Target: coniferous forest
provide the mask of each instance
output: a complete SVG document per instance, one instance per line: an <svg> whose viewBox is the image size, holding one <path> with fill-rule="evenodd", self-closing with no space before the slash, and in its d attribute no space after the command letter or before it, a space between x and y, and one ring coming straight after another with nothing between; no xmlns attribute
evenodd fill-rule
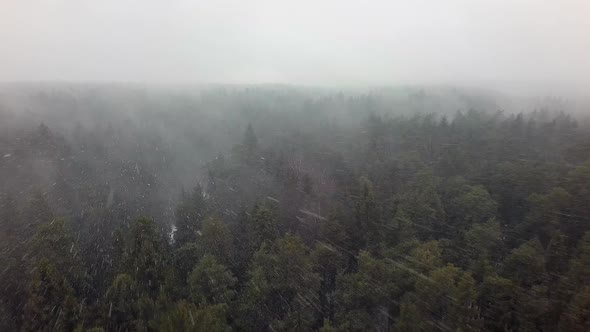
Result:
<svg viewBox="0 0 590 332"><path fill-rule="evenodd" d="M2 86L0 97L0 331L578 331L590 331L590 122L565 101L551 99L507 103L508 97L480 91L411 88L344 91L283 86L219 86L177 89L93 85Z"/></svg>

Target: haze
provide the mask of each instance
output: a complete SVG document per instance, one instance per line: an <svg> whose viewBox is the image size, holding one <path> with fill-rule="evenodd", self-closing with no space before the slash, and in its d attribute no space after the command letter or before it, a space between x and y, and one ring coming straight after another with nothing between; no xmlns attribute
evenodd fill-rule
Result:
<svg viewBox="0 0 590 332"><path fill-rule="evenodd" d="M314 85L454 84L488 86L525 86L530 89L555 89L577 91L590 81L590 24L587 18L590 7L586 1L567 0L563 1L502 0L498 1L308 1L168 1L4 0L0 6L0 70L3 81L114 81L160 83L281 83Z"/></svg>

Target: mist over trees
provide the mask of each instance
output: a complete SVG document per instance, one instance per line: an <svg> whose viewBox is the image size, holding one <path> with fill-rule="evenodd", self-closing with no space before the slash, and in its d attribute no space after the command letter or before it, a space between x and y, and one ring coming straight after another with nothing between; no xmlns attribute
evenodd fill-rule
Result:
<svg viewBox="0 0 590 332"><path fill-rule="evenodd" d="M0 331L368 331L513 331L585 331L590 329L590 127L584 114L563 100L545 99L527 103L489 92L454 89L386 88L363 91L304 88L289 86L205 86L176 88L111 85L2 85L0 96Z"/></svg>

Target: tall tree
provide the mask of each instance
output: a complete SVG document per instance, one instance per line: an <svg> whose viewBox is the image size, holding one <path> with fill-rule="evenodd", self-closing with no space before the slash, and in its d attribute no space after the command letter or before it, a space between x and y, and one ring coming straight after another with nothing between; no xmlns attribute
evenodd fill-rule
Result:
<svg viewBox="0 0 590 332"><path fill-rule="evenodd" d="M446 266L435 270L429 274L429 278L418 278L416 285L416 289L418 297L417 305L418 309L422 314L423 319L430 321L436 326L446 326L454 330L467 331L476 331L480 330L479 312L475 304L478 294L474 280L469 273L451 265Z"/></svg>
<svg viewBox="0 0 590 332"><path fill-rule="evenodd" d="M233 244L230 231L224 222L215 218L209 218L203 222L202 229L196 242L199 248L201 255L208 254L215 256L217 260L223 264L228 265L232 263L234 251L233 248Z"/></svg>
<svg viewBox="0 0 590 332"><path fill-rule="evenodd" d="M559 325L559 331L577 331L581 332L590 330L590 286L585 286L577 291L573 297L566 310L562 315Z"/></svg>
<svg viewBox="0 0 590 332"><path fill-rule="evenodd" d="M279 229L276 218L271 211L265 206L260 204L256 204L253 209L251 216L251 221L250 223L253 228L254 232L254 244L256 248L260 247L265 241L269 243L278 238L279 234Z"/></svg>
<svg viewBox="0 0 590 332"><path fill-rule="evenodd" d="M394 282L393 269L386 261L372 257L368 252L363 251L359 254L358 261L358 272L342 275L338 280L336 297L337 303L337 312L336 319L341 327L346 330L352 330L357 331L369 329L376 327L380 329L387 329L389 324L393 323L388 321L390 311L393 305L393 300L397 294Z"/></svg>
<svg viewBox="0 0 590 332"><path fill-rule="evenodd" d="M30 287L28 299L25 309L25 330L60 330L71 331L76 327L78 318L78 302L75 297L73 290L65 277L50 263L44 258L38 265L32 281Z"/></svg>
<svg viewBox="0 0 590 332"><path fill-rule="evenodd" d="M141 218L134 223L132 228L130 241L125 250L126 254L124 258L126 262L124 268L127 273L133 277L143 295L154 297L157 295L164 281L166 273L165 246L166 243L158 231L154 221L146 218Z"/></svg>
<svg viewBox="0 0 590 332"><path fill-rule="evenodd" d="M237 280L232 274L224 265L220 264L214 256L207 254L201 258L200 262L194 268L189 277L192 299L199 305L229 304L233 299L235 295L234 287Z"/></svg>
<svg viewBox="0 0 590 332"><path fill-rule="evenodd" d="M512 250L511 254L505 259L503 273L514 281L522 286L529 287L533 285L541 283L545 277L545 262L543 249L538 239L533 239Z"/></svg>
<svg viewBox="0 0 590 332"><path fill-rule="evenodd" d="M241 302L241 311L244 318L252 316L251 320L241 322L244 328L251 328L270 325L271 329L308 330L313 323L313 309L318 305L316 300L319 287L319 278L313 271L313 262L308 249L299 237L288 235L283 238L278 239L271 245L264 245L255 255L250 272L250 279L244 291L245 295Z"/></svg>

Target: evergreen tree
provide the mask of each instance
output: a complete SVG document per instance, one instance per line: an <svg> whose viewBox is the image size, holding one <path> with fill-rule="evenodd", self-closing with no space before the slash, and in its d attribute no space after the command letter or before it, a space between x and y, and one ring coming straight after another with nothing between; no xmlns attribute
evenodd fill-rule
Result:
<svg viewBox="0 0 590 332"><path fill-rule="evenodd" d="M218 262L214 256L207 254L201 258L200 262L194 268L189 277L189 281L192 297L197 304L202 305L227 304L232 301L235 295L233 288L236 284L237 280L227 268Z"/></svg>
<svg viewBox="0 0 590 332"><path fill-rule="evenodd" d="M127 330L133 328L137 315L135 304L139 297L139 290L137 285L131 276L127 274L121 274L116 277L107 291L105 297L105 306L104 310L108 312L108 328L114 330Z"/></svg>
<svg viewBox="0 0 590 332"><path fill-rule="evenodd" d="M489 330L504 330L517 329L519 312L518 301L518 286L510 280L497 276L491 276L485 278L481 286L479 297L479 305L481 309L481 316L484 321L484 329Z"/></svg>
<svg viewBox="0 0 590 332"><path fill-rule="evenodd" d="M218 261L227 265L231 263L233 259L233 253L234 253L232 240L230 232L228 228L224 222L218 219L210 218L203 222L202 230L197 240L197 244L201 255L208 254L215 256Z"/></svg>
<svg viewBox="0 0 590 332"><path fill-rule="evenodd" d="M250 272L250 279L245 290L245 296L241 302L241 310L243 317L251 317L251 320L240 322L243 328L250 328L266 326L270 323L271 329L287 329L302 330L309 329L313 322L313 309L317 304L316 299L319 286L319 278L313 271L313 262L309 253L308 249L298 237L289 235L279 239L271 245L265 245L255 254L254 259Z"/></svg>
<svg viewBox="0 0 590 332"><path fill-rule="evenodd" d="M186 332L226 331L232 330L227 323L226 317L228 310L227 306L221 304L212 306L198 307L191 303L182 300L170 309L160 314L150 325L155 331L171 332L175 332L179 331Z"/></svg>
<svg viewBox="0 0 590 332"><path fill-rule="evenodd" d="M545 275L545 263L543 249L538 239L533 239L523 244L519 247L514 249L504 262L504 274L519 285L527 287L541 283L544 279Z"/></svg>
<svg viewBox="0 0 590 332"><path fill-rule="evenodd" d="M25 309L25 329L39 331L61 330L70 331L75 328L78 318L78 302L74 295L74 291L64 276L59 273L54 266L45 259L42 259L38 264L30 286L28 299Z"/></svg>
<svg viewBox="0 0 590 332"><path fill-rule="evenodd" d="M164 281L166 270L166 263L164 255L165 243L157 230L155 222L149 219L143 218L137 220L134 224L132 229L130 242L126 248L125 261L126 259L125 270L131 276L132 276L142 294L154 298L157 294Z"/></svg>
<svg viewBox="0 0 590 332"><path fill-rule="evenodd" d="M562 315L559 326L559 331L588 331L590 328L590 286L584 286L574 295L566 310Z"/></svg>
<svg viewBox="0 0 590 332"><path fill-rule="evenodd" d="M418 298L417 306L422 318L433 322L435 326L447 326L454 330L467 331L475 331L480 330L479 312L475 305L478 294L474 280L469 273L462 271L458 268L448 264L447 266L434 270L429 274L429 278L419 278L416 283L416 290Z"/></svg>
<svg viewBox="0 0 590 332"><path fill-rule="evenodd" d="M276 218L269 209L264 206L260 204L256 204L251 214L251 220L250 224L254 231L254 245L256 249L265 242L269 243L278 238L279 234L279 231Z"/></svg>

